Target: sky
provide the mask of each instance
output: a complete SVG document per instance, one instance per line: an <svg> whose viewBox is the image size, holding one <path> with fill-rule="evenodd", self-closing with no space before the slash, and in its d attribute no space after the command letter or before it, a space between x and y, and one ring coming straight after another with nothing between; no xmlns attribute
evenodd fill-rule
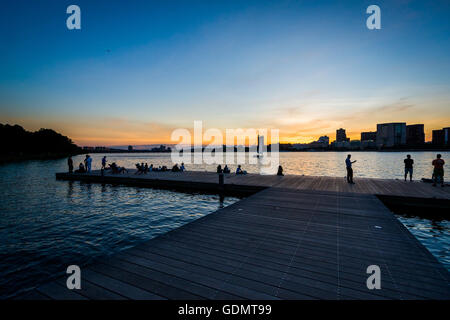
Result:
<svg viewBox="0 0 450 320"><path fill-rule="evenodd" d="M265 128L280 129L280 142L305 143L327 134L334 141L336 129L343 127L352 139L359 139L361 131L375 131L377 123L391 122L424 123L427 140L431 140L431 130L450 126L450 1L305 1L225 0L198 1L78 0L40 1L1 0L0 11L0 123L18 124L29 130L51 128L68 136L81 146L171 143L170 137L173 130L179 128L193 129L194 120L202 120L204 129ZM381 30L369 30L366 26L366 7L376 3L381 9ZM81 8L81 30L70 30L66 28L67 8L72 3Z"/></svg>

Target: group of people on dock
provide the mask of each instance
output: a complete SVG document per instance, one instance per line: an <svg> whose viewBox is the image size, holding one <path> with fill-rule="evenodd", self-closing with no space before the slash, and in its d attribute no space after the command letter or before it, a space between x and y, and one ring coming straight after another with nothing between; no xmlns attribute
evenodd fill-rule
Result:
<svg viewBox="0 0 450 320"><path fill-rule="evenodd" d="M183 162L179 167L177 163L170 169L165 166L154 167L153 164L143 163L136 163L136 174L146 174L153 171L162 172L168 171L175 172L182 172L187 171ZM432 162L433 169L432 182L435 187L439 181L442 187L444 185L444 168L445 162L442 158L442 154L437 154L436 158ZM90 173L92 166L92 159L90 155L86 155L84 161L80 163L78 169L74 171L73 160L70 156L67 161L68 165L69 173ZM101 170L111 170L112 174L124 173L128 173L128 170L124 167L120 167L114 162L107 166L107 160L105 155L102 159L102 163ZM407 176L412 182L414 161L409 153L404 160L404 180L407 181ZM351 154L348 154L345 162L347 174L346 179L349 184L356 184L353 180L353 170L352 166L357 160L351 160ZM217 167L217 173L228 174L232 172L226 164L223 169L220 163ZM238 175L243 175L247 174L247 171L243 170L242 166L238 165L235 172ZM278 176L283 176L283 169L281 165L279 165L277 173Z"/></svg>
<svg viewBox="0 0 450 320"><path fill-rule="evenodd" d="M433 186L436 186L439 181L443 188L444 186L444 168L445 162L442 158L442 154L437 154L435 159L432 161L433 171L432 178ZM407 181L408 174L411 182L412 181L414 160L410 157L412 156L408 154L404 160L404 180ZM346 179L349 184L354 184L353 177L353 173L352 164L356 162L356 160L352 161L351 158L351 154L348 154L345 161L347 173Z"/></svg>
<svg viewBox="0 0 450 320"><path fill-rule="evenodd" d="M80 163L78 169L74 171L73 160L71 156L69 156L68 161L69 174L70 173L74 173L72 172L79 173L89 173L91 172L92 164L92 157L91 159L90 155L86 155L84 161Z"/></svg>
<svg viewBox="0 0 450 320"><path fill-rule="evenodd" d="M216 172L220 174L221 173L227 174L231 173L231 172L227 165L225 165L225 166L222 170L222 166L219 164L217 167L217 168Z"/></svg>
<svg viewBox="0 0 450 320"><path fill-rule="evenodd" d="M135 174L146 174L153 171L156 172L164 172L168 171L175 172L183 172L186 170L184 164L185 163L181 163L181 166L178 166L177 162L172 168L173 169L168 169L167 166L163 165L164 166L154 167L151 163L149 167L147 162L146 164L142 163L140 164L138 163L135 165L137 170Z"/></svg>

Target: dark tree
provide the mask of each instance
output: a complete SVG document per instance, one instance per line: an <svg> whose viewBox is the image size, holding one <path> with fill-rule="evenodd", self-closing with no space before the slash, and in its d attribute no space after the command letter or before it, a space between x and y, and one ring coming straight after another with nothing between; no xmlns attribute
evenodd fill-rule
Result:
<svg viewBox="0 0 450 320"><path fill-rule="evenodd" d="M0 154L21 154L25 155L42 154L70 154L78 153L80 150L69 138L58 133L50 129L41 129L35 132L30 132L25 130L19 125L7 125L0 124L0 137L1 141L0 150Z"/></svg>

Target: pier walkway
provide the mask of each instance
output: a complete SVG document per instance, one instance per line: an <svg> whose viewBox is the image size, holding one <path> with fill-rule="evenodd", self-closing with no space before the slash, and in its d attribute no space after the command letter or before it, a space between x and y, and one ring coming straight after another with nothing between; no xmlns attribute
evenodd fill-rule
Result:
<svg viewBox="0 0 450 320"><path fill-rule="evenodd" d="M431 254L395 217L374 194L382 194L445 199L450 199L448 190L433 188L427 184L371 179L358 179L355 186L346 185L341 178L289 176L282 177L249 175L240 177L233 175L225 179L225 185L234 186L240 191L244 185L262 190L233 204L133 248L99 259L94 263L81 269L81 290L66 289L66 275L41 286L22 298L31 299L339 299L450 299L450 274ZM154 184L158 181L178 181L177 185L187 183L194 185L217 185L217 174L187 172L183 173L154 173L150 176L121 175L125 184L136 184L136 178ZM381 289L368 289L366 283L369 276L366 272L369 265L378 265L381 271ZM109 177L101 177L96 173L83 176L82 180L98 181ZM71 179L76 175L57 177Z"/></svg>
<svg viewBox="0 0 450 320"><path fill-rule="evenodd" d="M356 184L352 185L347 183L344 177L288 175L283 176L251 174L244 175L224 174L224 190L234 193L251 194L269 187L276 187L294 190L329 191L349 193L368 194L386 196L396 196L427 199L445 199L450 200L450 188L433 187L430 183L425 183L418 181L411 182L407 181L390 179L360 178L355 178ZM135 170L131 169L129 174L114 174L108 173L101 177L99 169L89 174L76 174L60 173L56 174L57 179L123 184L152 187L180 189L216 192L220 191L217 173L192 171L184 172L150 172L146 174L138 175L134 174Z"/></svg>

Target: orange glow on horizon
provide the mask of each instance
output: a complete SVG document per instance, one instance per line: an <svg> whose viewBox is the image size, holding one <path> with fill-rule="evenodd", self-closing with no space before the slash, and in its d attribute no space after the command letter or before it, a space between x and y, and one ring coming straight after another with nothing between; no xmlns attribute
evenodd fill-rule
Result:
<svg viewBox="0 0 450 320"><path fill-rule="evenodd" d="M83 138L71 137L74 143L81 147L86 146L90 147L101 146L113 147L115 146L138 145L156 145L163 144L174 145L180 142L170 140L170 136L162 136L160 137L154 137L151 139L127 138L111 140L105 140L101 138ZM330 139L330 143L335 140L335 133L331 134L317 134L317 136L311 137L299 137L293 138L286 136L280 136L280 144L307 144L317 140L321 136L328 136ZM347 134L347 137L351 140L360 140L360 133ZM432 140L432 130L430 130L425 132L425 141L428 142ZM204 146L210 143L207 141L203 141ZM244 144L248 146L248 141ZM370 130L362 130L366 132Z"/></svg>
<svg viewBox="0 0 450 320"><path fill-rule="evenodd" d="M75 121L71 123L60 121L40 121L36 119L30 119L19 121L16 118L2 123L17 124L32 132L41 128L50 128L70 138L76 144L81 147L86 146L92 147L99 146L109 147L114 146L141 145L176 144L180 142L171 140L171 135L175 127L169 125L154 123L137 124L123 120L107 121L98 121L98 123L94 123ZM329 137L330 142L334 141L336 137L336 130L330 131L330 126L325 124L326 128L315 127L310 129L306 128L302 130L291 126L280 126L280 143L303 144L309 143L318 140L319 137L325 135ZM433 121L429 124L424 121L420 123L425 123L425 129L426 141L431 141L432 137L432 130L440 129L450 126L450 119L445 118ZM352 140L360 140L360 132L371 131L377 130L375 124L368 128L349 128L344 125L342 127L347 129L347 136ZM226 138L225 129L220 129L224 137ZM193 128L188 129L193 137ZM204 145L208 145L209 141L204 141ZM203 135L207 129L204 127Z"/></svg>

